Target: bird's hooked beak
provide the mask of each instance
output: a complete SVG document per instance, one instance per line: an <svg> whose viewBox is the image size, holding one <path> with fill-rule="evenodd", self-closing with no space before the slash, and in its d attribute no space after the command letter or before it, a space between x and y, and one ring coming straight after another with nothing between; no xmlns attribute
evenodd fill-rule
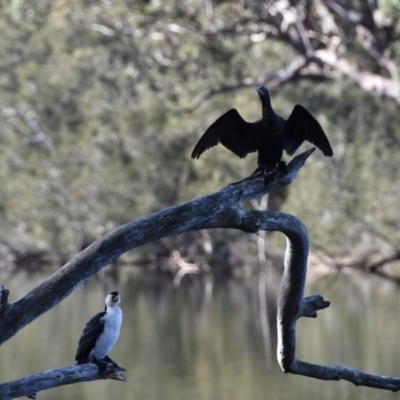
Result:
<svg viewBox="0 0 400 400"><path fill-rule="evenodd" d="M113 294L111 297L112 302L114 303L118 303L120 298L120 296L117 292L117 294Z"/></svg>
<svg viewBox="0 0 400 400"><path fill-rule="evenodd" d="M267 109L271 108L271 102L269 92L267 88L263 86L260 86L256 88L256 90L262 103L263 107L266 107Z"/></svg>
<svg viewBox="0 0 400 400"><path fill-rule="evenodd" d="M116 306L120 303L121 299L121 298L120 294L116 291L114 291L108 294L110 295L107 296L106 305L108 302L108 305L112 306Z"/></svg>
<svg viewBox="0 0 400 400"><path fill-rule="evenodd" d="M262 99L266 97L269 98L269 92L267 88L263 86L258 86L256 89L257 92L260 98Z"/></svg>

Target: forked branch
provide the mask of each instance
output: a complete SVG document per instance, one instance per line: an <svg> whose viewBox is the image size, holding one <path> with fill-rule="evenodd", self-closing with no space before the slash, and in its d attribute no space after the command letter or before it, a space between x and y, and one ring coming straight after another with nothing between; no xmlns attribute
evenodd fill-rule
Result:
<svg viewBox="0 0 400 400"><path fill-rule="evenodd" d="M307 231L303 223L293 216L284 213L243 209L240 205L242 201L256 198L288 185L292 182L314 148L299 155L288 164L288 174L278 176L268 186L264 186L262 176L256 175L226 186L216 193L195 199L183 204L166 209L124 225L106 235L94 243L22 298L10 304L6 301L8 293L3 289L1 293L0 316L0 344L9 339L25 326L61 301L73 291L86 279L116 259L125 252L146 243L188 231L215 228L229 228L240 229L247 232L256 232L260 230L283 232L287 239L284 269L278 300L278 362L284 372L307 376L325 380L334 380L345 379L355 384L395 391L400 390L400 378L371 375L345 366L322 366L308 363L295 359L295 335L297 318L304 316L316 318L316 312L329 306L329 302L324 301L321 296L303 297L309 248L309 240ZM0 385L0 399L8 399L28 395L56 386L99 379L97 368L93 365L80 365L40 373L45 379L35 375Z"/></svg>

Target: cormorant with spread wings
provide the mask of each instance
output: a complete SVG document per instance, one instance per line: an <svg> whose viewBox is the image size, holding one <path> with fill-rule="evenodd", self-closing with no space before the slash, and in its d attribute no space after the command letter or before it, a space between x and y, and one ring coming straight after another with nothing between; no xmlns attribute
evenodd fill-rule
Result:
<svg viewBox="0 0 400 400"><path fill-rule="evenodd" d="M215 146L220 143L242 159L250 153L258 151L258 167L255 172L262 171L264 175L265 186L273 179L276 171L287 173L286 163L281 160L284 150L291 156L305 140L310 142L322 151L325 156L332 156L333 152L329 142L323 130L318 122L307 109L300 105L295 105L290 116L287 120L276 114L272 108L268 89L260 86L256 89L262 104L262 118L251 123L245 121L240 115L236 109L229 110L215 121L205 132L196 145L191 155L193 159L198 159L204 151Z"/></svg>

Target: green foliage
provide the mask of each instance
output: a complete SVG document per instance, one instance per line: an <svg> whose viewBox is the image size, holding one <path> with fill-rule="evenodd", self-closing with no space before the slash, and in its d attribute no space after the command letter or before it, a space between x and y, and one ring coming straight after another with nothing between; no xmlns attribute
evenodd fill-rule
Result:
<svg viewBox="0 0 400 400"><path fill-rule="evenodd" d="M331 86L329 90L322 86L313 92L309 109L318 115L317 104L326 104L321 122L326 121L326 130L334 147L335 154L333 160L327 160L318 155L308 162L291 190L296 191L296 196L290 196L284 208L288 213L292 209L297 210L298 215L303 216L315 242L335 255L362 254L372 254L382 248L381 235L385 236L395 243L400 241L399 231L400 221L396 215L396 190L398 193L399 181L396 167L400 142L400 134L396 128L398 107L395 103L375 98L363 93L350 82L343 82ZM364 241L366 233L373 236L368 239L368 247Z"/></svg>
<svg viewBox="0 0 400 400"><path fill-rule="evenodd" d="M0 191L0 243L18 253L40 248L65 259L106 232L127 221L217 189L221 186L250 174L256 168L256 155L240 160L220 146L206 153L197 162L190 159L191 150L208 125L229 108L236 107L248 121L259 117L259 101L253 89L246 89L211 98L193 113L178 113L204 90L234 83L248 76L257 76L274 71L292 60L295 51L286 45L257 32L249 20L258 20L257 5L239 6L242 2L215 1L212 16L201 1L70 2L66 0L26 2L12 0L0 6L0 128L0 176L2 184ZM396 122L398 106L390 101L381 101L363 93L346 80L317 85L303 82L272 93L274 107L286 118L296 102L303 104L321 121L334 147L335 157L329 160L316 153L307 163L299 179L282 199L284 210L300 217L310 229L312 238L321 246L339 254L351 253L360 241L360 226L373 225L376 230L399 242L400 221L394 213L398 202L398 147L400 138ZM387 19L397 7L397 2L386 1L381 4ZM229 239L246 249L243 233L231 233ZM226 233L217 231L213 239L221 247L226 240ZM187 239L175 244L183 250L196 239L188 234ZM395 43L391 50L395 59L399 53ZM362 58L364 53L355 51L354 57ZM222 259L227 259L226 251L221 249ZM237 248L231 253L239 256Z"/></svg>

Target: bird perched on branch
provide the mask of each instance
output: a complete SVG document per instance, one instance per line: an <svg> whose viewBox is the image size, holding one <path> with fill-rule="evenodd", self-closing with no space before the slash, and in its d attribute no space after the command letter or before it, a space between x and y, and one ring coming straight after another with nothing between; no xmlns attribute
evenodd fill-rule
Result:
<svg viewBox="0 0 400 400"><path fill-rule="evenodd" d="M119 336L122 322L122 311L118 306L121 300L121 296L118 292L114 291L107 295L105 302L105 311L99 313L92 317L87 323L80 338L75 358L77 364L89 363L91 362L97 365L100 373L106 369L108 361L118 367L118 365L108 357L108 354L114 346Z"/></svg>
<svg viewBox="0 0 400 400"><path fill-rule="evenodd" d="M205 132L196 145L191 155L193 159L198 159L204 151L215 146L220 143L242 159L250 153L258 151L258 167L254 173L262 171L264 175L265 186L272 180L276 172L287 173L286 163L281 160L284 150L291 156L305 140L313 144L321 150L325 156L332 156L333 152L329 142L323 130L318 122L307 109L300 105L295 105L290 116L287 120L276 114L272 108L268 89L262 86L256 88L262 104L262 118L251 123L245 121L240 115L236 109L229 110L215 121Z"/></svg>

